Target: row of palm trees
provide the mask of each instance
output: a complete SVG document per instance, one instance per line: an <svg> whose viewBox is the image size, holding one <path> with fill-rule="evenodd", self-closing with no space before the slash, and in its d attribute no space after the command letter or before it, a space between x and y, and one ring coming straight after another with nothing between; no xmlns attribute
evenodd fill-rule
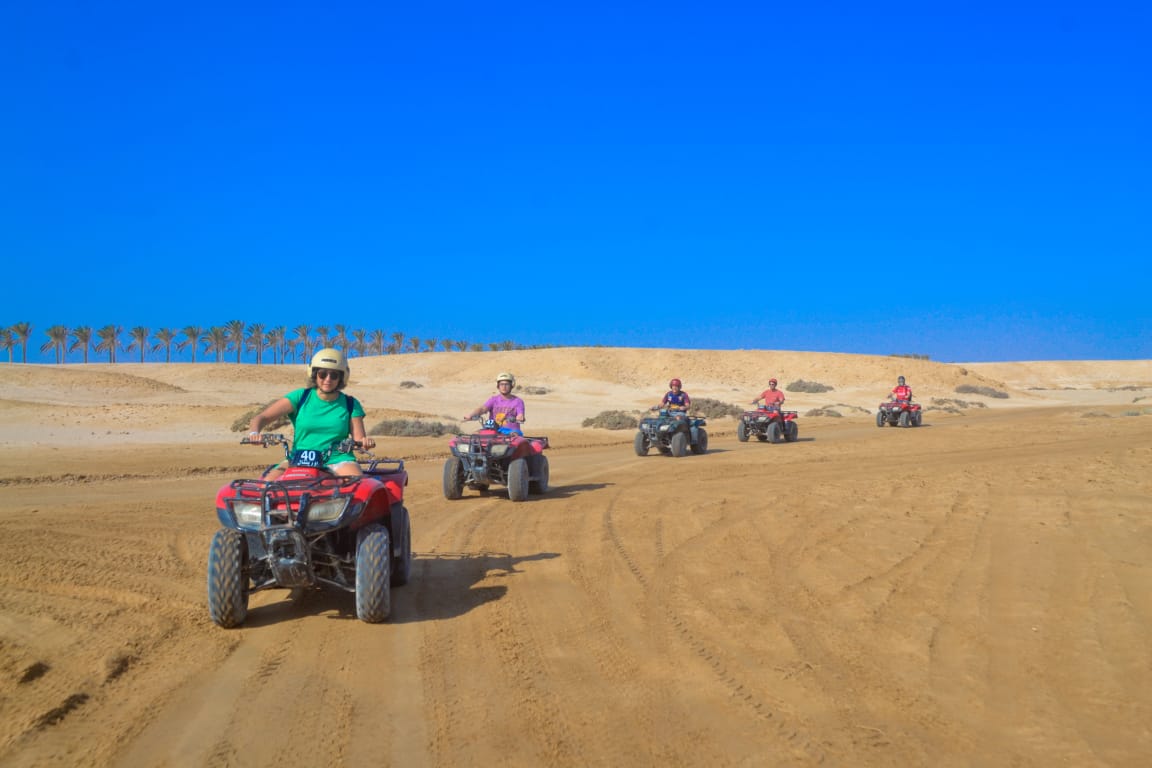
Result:
<svg viewBox="0 0 1152 768"><path fill-rule="evenodd" d="M68 353L78 353L87 364L90 352L107 357L107 362L116 363L118 352L132 355L132 362L145 362L147 353L156 361L172 362L172 353L190 350L192 363L197 362L198 346L204 358L213 357L215 362L232 362L231 353L235 354L234 361L239 364L245 351L253 353L255 364L302 362L317 348L335 347L345 350L351 356L395 354L407 352L511 350L523 347L511 341L484 344L466 341L408 336L398 331L388 334L381 330L354 329L344 325L320 326L298 325L290 331L286 326L266 327L262 324L234 320L218 326L150 329L142 326L133 327L125 333L123 326L107 325L102 327L53 325L44 331L47 339L40 348L41 353L52 353L55 364L68 362ZM7 351L9 363L14 363L14 348L20 347L20 362L27 363L27 349L34 328L30 323L21 322L0 328L0 352Z"/></svg>

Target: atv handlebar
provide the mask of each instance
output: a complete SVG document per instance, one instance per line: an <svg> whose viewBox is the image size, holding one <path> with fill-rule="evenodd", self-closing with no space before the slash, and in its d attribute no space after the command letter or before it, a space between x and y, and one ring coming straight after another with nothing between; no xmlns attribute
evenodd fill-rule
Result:
<svg viewBox="0 0 1152 768"><path fill-rule="evenodd" d="M261 445L263 448L272 445L283 445L287 449L290 445L290 441L284 434L276 433L264 433L254 437L250 435L241 440L241 444ZM328 450L340 453L349 453L356 451L363 453L369 453L368 449L364 448L363 443L351 438L347 438L331 445Z"/></svg>

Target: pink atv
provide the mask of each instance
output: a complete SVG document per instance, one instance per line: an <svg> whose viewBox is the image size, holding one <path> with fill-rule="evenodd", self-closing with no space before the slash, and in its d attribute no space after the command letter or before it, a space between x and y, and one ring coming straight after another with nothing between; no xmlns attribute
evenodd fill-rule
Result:
<svg viewBox="0 0 1152 768"><path fill-rule="evenodd" d="M881 402L876 417L876 425L881 428L887 425L905 427L921 425L922 416L921 405L913 403L909 400L893 400Z"/></svg>
<svg viewBox="0 0 1152 768"><path fill-rule="evenodd" d="M452 455L445 463L443 473L443 492L446 499L452 500L461 499L465 486L485 493L494 484L507 486L509 498L515 502L525 500L530 493L540 495L547 493L549 486L549 462L543 451L549 447L548 437L526 437L518 432L504 428L499 429L489 421L473 435L455 435L448 444Z"/></svg>
<svg viewBox="0 0 1152 768"><path fill-rule="evenodd" d="M756 410L745 411L737 425L737 437L740 442L747 442L750 436L754 436L761 442L779 443L783 440L791 443L798 439L797 411L783 411L775 406L760 406Z"/></svg>

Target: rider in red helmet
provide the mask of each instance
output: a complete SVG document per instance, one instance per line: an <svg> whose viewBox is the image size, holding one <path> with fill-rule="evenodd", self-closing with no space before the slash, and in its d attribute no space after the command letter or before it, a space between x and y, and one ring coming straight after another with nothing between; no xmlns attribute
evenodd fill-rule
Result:
<svg viewBox="0 0 1152 768"><path fill-rule="evenodd" d="M752 401L752 405L757 405L762 399L763 403L761 408L765 410L779 409L782 405L785 399L784 393L776 387L778 383L776 378L770 378L768 388Z"/></svg>
<svg viewBox="0 0 1152 768"><path fill-rule="evenodd" d="M662 409L678 411L687 411L690 406L691 401L687 393L682 391L682 381L678 378L673 378L669 383L670 391L666 393L657 408Z"/></svg>

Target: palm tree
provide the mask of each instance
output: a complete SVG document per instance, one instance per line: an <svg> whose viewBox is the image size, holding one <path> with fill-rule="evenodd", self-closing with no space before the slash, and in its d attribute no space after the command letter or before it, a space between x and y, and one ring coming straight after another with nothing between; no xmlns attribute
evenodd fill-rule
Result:
<svg viewBox="0 0 1152 768"><path fill-rule="evenodd" d="M331 346L329 332L329 328L326 326L317 326L315 330L318 337L318 346L322 348L326 348Z"/></svg>
<svg viewBox="0 0 1152 768"><path fill-rule="evenodd" d="M223 326L211 326L202 336L205 346L204 353L214 352L216 356L216 363L222 362L223 353L230 347L230 335L228 329Z"/></svg>
<svg viewBox="0 0 1152 768"><path fill-rule="evenodd" d="M246 333L245 344L247 349L255 351L257 365L262 364L262 355L266 345L265 333L263 324L257 323L253 323L248 326ZM237 361L239 363L239 355Z"/></svg>
<svg viewBox="0 0 1152 768"><path fill-rule="evenodd" d="M292 344L296 346L299 359L303 360L311 352L310 345L310 336L311 330L310 326L304 325L298 325L293 330Z"/></svg>
<svg viewBox="0 0 1152 768"><path fill-rule="evenodd" d="M244 346L244 339L245 325L243 321L239 320L233 320L227 322L223 327L226 334L226 343L225 350L234 346L236 350L236 364L241 363L241 356Z"/></svg>
<svg viewBox="0 0 1152 768"><path fill-rule="evenodd" d="M203 329L199 326L185 326L180 332L184 337L183 341L176 343L177 350L181 351L186 347L190 346L192 355L191 363L196 363L196 351L197 345L200 341L203 334Z"/></svg>
<svg viewBox="0 0 1152 768"><path fill-rule="evenodd" d="M21 322L13 325L10 329L15 338L16 342L21 345L22 363L26 363L27 342L32 332L32 325L27 322Z"/></svg>
<svg viewBox="0 0 1152 768"><path fill-rule="evenodd" d="M92 334L92 329L88 326L81 326L72 330L71 334L74 340L72 344L69 346L68 351L74 351L78 348L83 349L83 362L87 364L89 348L91 344Z"/></svg>
<svg viewBox="0 0 1152 768"><path fill-rule="evenodd" d="M402 351L404 347L405 337L404 333L398 331L392 333L393 347L394 351L398 353Z"/></svg>
<svg viewBox="0 0 1152 768"><path fill-rule="evenodd" d="M484 350L484 345L479 342L473 342L470 346L470 350L478 352Z"/></svg>
<svg viewBox="0 0 1152 768"><path fill-rule="evenodd" d="M172 347L178 333L175 329L167 328L162 328L155 332L156 343L152 346L151 351L156 352L164 349L166 353L166 362L171 363L171 353Z"/></svg>
<svg viewBox="0 0 1152 768"><path fill-rule="evenodd" d="M142 326L138 326L131 329L129 333L131 339L128 344L124 348L124 352L129 352L139 347L140 353L140 362L143 363L147 344L147 340L151 333L148 328Z"/></svg>
<svg viewBox="0 0 1152 768"><path fill-rule="evenodd" d="M366 331L362 329L353 330L351 346L358 356L364 356L368 345L366 339Z"/></svg>
<svg viewBox="0 0 1152 768"><path fill-rule="evenodd" d="M287 330L286 326L278 326L269 330L266 335L266 344L273 352L273 365L284 361L286 350L286 346Z"/></svg>
<svg viewBox="0 0 1152 768"><path fill-rule="evenodd" d="M379 329L372 331L369 336L368 346L379 355L384 355L386 346L385 335L383 331Z"/></svg>
<svg viewBox="0 0 1152 768"><path fill-rule="evenodd" d="M457 340L455 343L455 347L457 351L466 351L470 343L465 340Z"/></svg>
<svg viewBox="0 0 1152 768"><path fill-rule="evenodd" d="M342 350L347 350L349 347L349 339L347 327L344 325L339 324L335 326L336 334L334 340L334 346Z"/></svg>
<svg viewBox="0 0 1152 768"><path fill-rule="evenodd" d="M425 350L430 352L434 352L439 342L437 339L433 338L434 339L428 339L422 340L425 346Z"/></svg>
<svg viewBox="0 0 1152 768"><path fill-rule="evenodd" d="M55 353L55 362L58 364L64 362L65 354L65 347L69 333L69 329L65 326L61 325L54 325L47 329L46 334L49 340L42 345L40 349L41 352L46 352L50 349L54 349Z"/></svg>
<svg viewBox="0 0 1152 768"><path fill-rule="evenodd" d="M454 345L454 342L448 339L445 339L440 342L441 349L446 352L451 351Z"/></svg>
<svg viewBox="0 0 1152 768"><path fill-rule="evenodd" d="M110 363L116 363L116 352L120 344L119 337L123 330L121 326L113 325L107 325L97 330L96 334L100 340L95 346L95 351L100 352L108 351Z"/></svg>
<svg viewBox="0 0 1152 768"><path fill-rule="evenodd" d="M0 350L7 350L9 358L9 364L13 363L13 349L16 343L14 334L11 329L7 328L0 328Z"/></svg>

